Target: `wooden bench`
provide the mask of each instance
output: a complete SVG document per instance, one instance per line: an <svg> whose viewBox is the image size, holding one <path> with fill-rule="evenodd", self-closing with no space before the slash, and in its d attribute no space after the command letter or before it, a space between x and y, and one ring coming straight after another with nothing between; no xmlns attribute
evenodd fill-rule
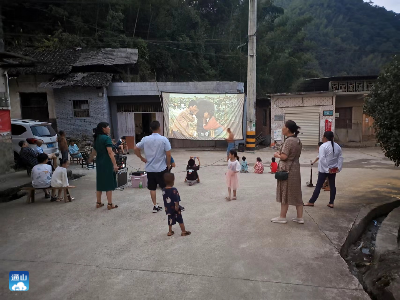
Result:
<svg viewBox="0 0 400 300"><path fill-rule="evenodd" d="M27 198L26 203L34 203L35 201L35 191L38 190L43 190L43 188L25 187L24 187L20 189L28 192L27 194ZM63 190L64 198L64 202L70 201L72 200L67 198L71 196L68 193L67 195L67 190L75 188L75 186L70 186L66 187L52 187L46 188L46 190L50 190L52 191L51 196L55 195L55 191L58 190Z"/></svg>

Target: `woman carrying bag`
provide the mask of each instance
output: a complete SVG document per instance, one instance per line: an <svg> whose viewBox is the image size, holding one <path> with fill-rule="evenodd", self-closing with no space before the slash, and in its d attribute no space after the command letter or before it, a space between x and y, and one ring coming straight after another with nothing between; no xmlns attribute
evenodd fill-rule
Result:
<svg viewBox="0 0 400 300"><path fill-rule="evenodd" d="M301 185L300 164L299 159L302 149L302 144L298 136L300 127L293 121L289 120L282 129L282 134L287 137L281 149L281 150L275 153L273 157L281 159L278 166L278 171L275 175L277 182L277 202L281 202L281 209L280 216L272 219L271 222L276 223L285 224L287 223L286 216L289 206L290 205L296 206L297 214L297 218L291 220L300 224L304 224L303 215L303 206Z"/></svg>
<svg viewBox="0 0 400 300"><path fill-rule="evenodd" d="M336 188L335 184L336 174L342 170L343 160L341 147L336 143L334 143L334 133L331 131L326 131L323 136L323 143L320 147L319 150L318 180L313 194L311 198L308 203L304 204L304 206L309 206L313 207L320 194L320 191L327 177L328 178L330 189L330 201L327 206L330 208L334 208L334 202L336 194Z"/></svg>

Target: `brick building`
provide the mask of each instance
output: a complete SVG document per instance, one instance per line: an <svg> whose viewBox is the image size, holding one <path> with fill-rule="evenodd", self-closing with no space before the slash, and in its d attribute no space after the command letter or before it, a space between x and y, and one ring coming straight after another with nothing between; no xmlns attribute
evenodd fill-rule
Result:
<svg viewBox="0 0 400 300"><path fill-rule="evenodd" d="M107 92L108 85L116 78L121 78L122 74L130 74L134 73L138 57L137 49L109 49L89 50L79 49L55 50L51 51L28 49L18 50L21 54L29 56L36 60L36 65L32 67L20 68L13 68L9 70L9 77L11 112L11 119L33 119L52 123L54 128L66 131L69 137L79 137L83 135L91 136L93 128L101 121L110 122L110 113Z"/></svg>
<svg viewBox="0 0 400 300"><path fill-rule="evenodd" d="M345 76L343 77L337 77L310 79L305 81L300 87L298 92L294 93L270 95L271 99L271 139L277 141L282 141L282 137L281 130L286 120L292 119L302 127L300 137L304 145L315 145L322 140L322 135L327 130L332 130L335 134L335 140L342 144L351 142L362 143L374 139L374 132L372 127L373 119L363 113L364 99L370 92L378 76Z"/></svg>

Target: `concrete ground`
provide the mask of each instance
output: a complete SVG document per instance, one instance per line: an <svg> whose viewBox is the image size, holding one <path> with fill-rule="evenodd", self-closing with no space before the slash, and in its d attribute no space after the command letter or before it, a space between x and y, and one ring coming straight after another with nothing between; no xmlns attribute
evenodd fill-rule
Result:
<svg viewBox="0 0 400 300"><path fill-rule="evenodd" d="M74 173L82 172L87 175L70 184L78 186L72 192L77 200L66 204L62 202L51 203L38 196L35 204L25 204L25 197L8 203L0 203L0 299L173 299L370 299L354 277L350 274L347 265L338 252L361 209L367 205L398 197L400 192L399 170L385 158L378 148L344 149L345 168L337 177L338 192L335 209L327 208L329 193L323 191L315 207L305 209L305 225L290 222L284 225L271 223L270 219L279 215L280 205L275 202L276 182L272 174L239 174L238 201L225 202L226 190L224 176L226 165L223 151L192 151L174 150L172 154L178 166L174 171L185 211L183 216L187 229L193 232L191 236L181 237L177 225L174 237L168 237L167 216L162 212L153 215L148 190L127 188L122 191L115 191L113 202L120 207L111 211L95 208L95 171L87 171L73 165ZM200 156L202 165L200 172L201 184L190 187L183 183L186 163L190 155ZM8 288L8 275L10 271L30 271L30 289L26 292L11 292ZM303 200L307 201L314 189L306 187L310 172L309 161L317 156L316 149L304 149L301 159L302 171ZM244 154L252 164L259 155L266 163L273 155L273 150L268 149ZM144 166L131 154L128 163L131 172ZM287 219L295 218L295 209L291 206ZM162 203L161 193L157 192L158 202ZM314 169L314 185L316 178L316 169Z"/></svg>

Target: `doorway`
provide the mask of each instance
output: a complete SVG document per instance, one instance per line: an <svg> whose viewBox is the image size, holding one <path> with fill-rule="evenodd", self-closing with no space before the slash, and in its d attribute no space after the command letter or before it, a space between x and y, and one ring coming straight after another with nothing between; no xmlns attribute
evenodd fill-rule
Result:
<svg viewBox="0 0 400 300"><path fill-rule="evenodd" d="M134 119L135 123L135 140L139 142L143 137L148 136L152 134L152 132L150 128L150 125L152 121L156 120L156 113L135 113Z"/></svg>

